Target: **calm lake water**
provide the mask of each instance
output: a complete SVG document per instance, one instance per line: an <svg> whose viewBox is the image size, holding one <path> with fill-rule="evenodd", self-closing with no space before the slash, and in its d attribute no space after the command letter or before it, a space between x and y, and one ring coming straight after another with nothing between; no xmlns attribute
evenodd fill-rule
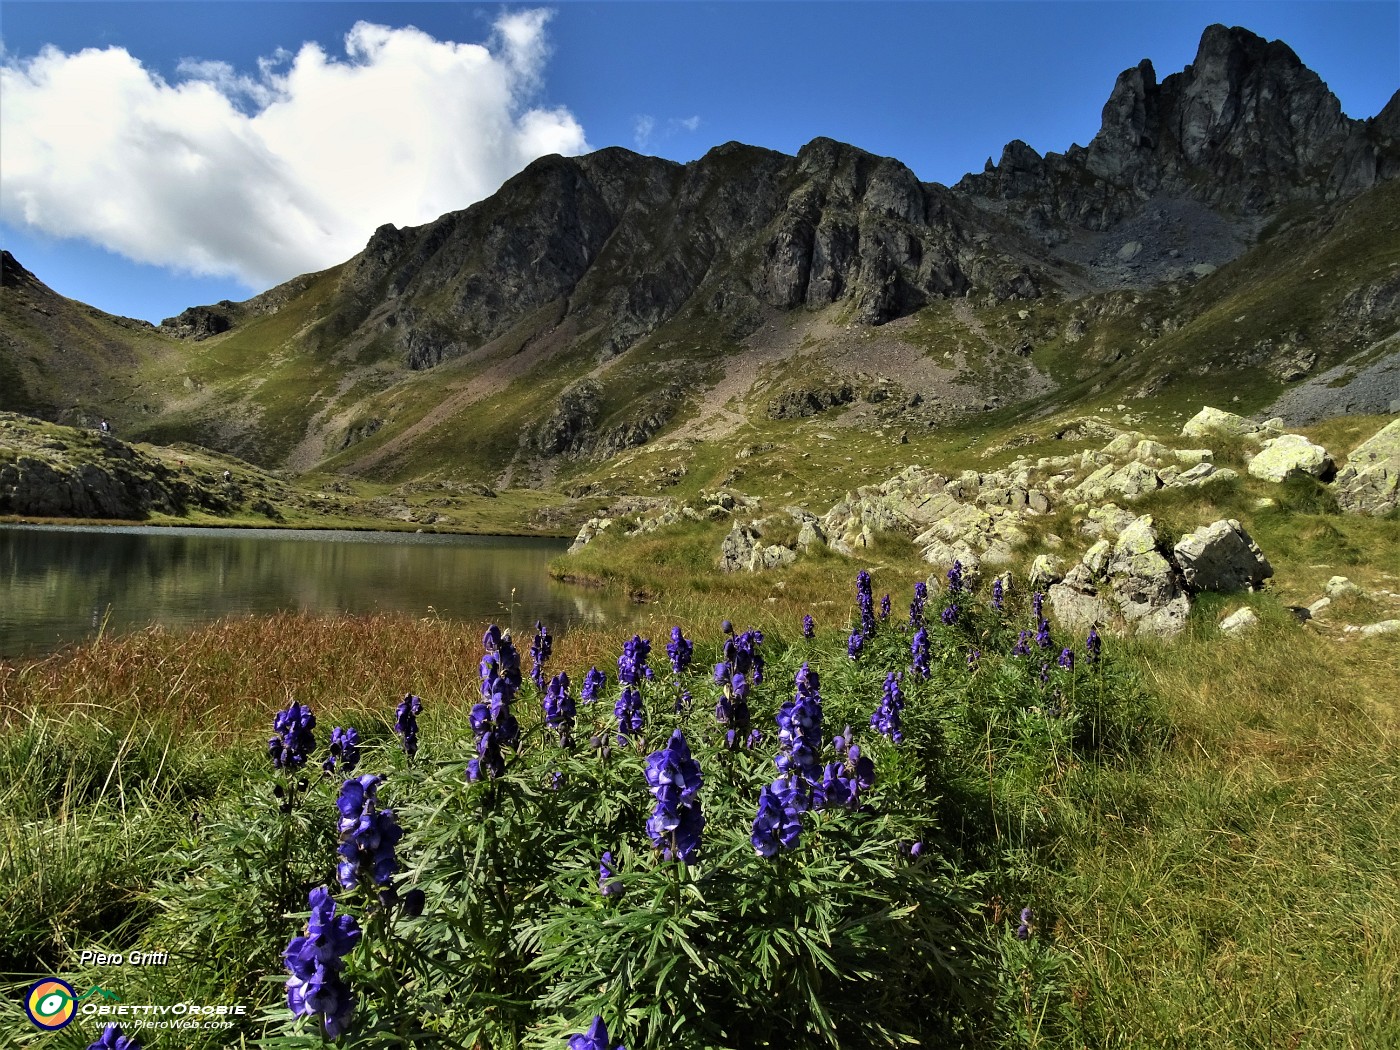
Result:
<svg viewBox="0 0 1400 1050"><path fill-rule="evenodd" d="M107 633L127 632L156 624L182 629L227 616L295 611L330 614L392 612L468 621L508 617L513 587L517 628L541 618L557 636L573 624L611 622L632 616L630 602L550 580L546 563L566 548L566 540L394 533L120 527L0 526L0 657L33 656L95 636L106 620Z"/></svg>

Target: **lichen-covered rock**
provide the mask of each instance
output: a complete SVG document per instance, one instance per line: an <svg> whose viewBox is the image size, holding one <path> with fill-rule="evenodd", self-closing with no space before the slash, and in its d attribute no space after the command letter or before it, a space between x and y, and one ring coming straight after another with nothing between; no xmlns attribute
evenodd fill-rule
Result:
<svg viewBox="0 0 1400 1050"><path fill-rule="evenodd" d="M1273 482L1281 482L1295 470L1326 480L1334 472L1334 463L1326 449L1297 434L1286 434L1279 437L1265 441L1260 452L1249 460L1248 471L1254 477Z"/></svg>
<svg viewBox="0 0 1400 1050"><path fill-rule="evenodd" d="M720 570L727 573L746 571L750 568L760 535L758 531L751 526L736 523L727 535L721 545L719 565Z"/></svg>
<svg viewBox="0 0 1400 1050"><path fill-rule="evenodd" d="M1055 617L1063 627L1078 632L1095 625L1114 630L1118 617L1116 607L1105 595L1107 586L1094 579L1086 567L1081 563L1072 568L1062 581L1049 587L1048 596Z"/></svg>
<svg viewBox="0 0 1400 1050"><path fill-rule="evenodd" d="M1183 629L1190 607L1188 598L1181 586L1175 569L1158 548L1159 541L1151 515L1143 515L1121 533L1107 568L1113 595L1125 620L1137 633L1166 638L1173 637Z"/></svg>
<svg viewBox="0 0 1400 1050"><path fill-rule="evenodd" d="M1053 555L1041 554L1034 559L1030 569L1028 583L1033 590L1043 591L1064 578L1064 574L1061 568L1061 560Z"/></svg>
<svg viewBox="0 0 1400 1050"><path fill-rule="evenodd" d="M1224 519L1202 527L1182 537L1174 547L1175 557L1186 585L1194 591L1222 591L1255 590L1273 575L1273 569L1265 556L1236 519Z"/></svg>
<svg viewBox="0 0 1400 1050"><path fill-rule="evenodd" d="M612 525L612 519L605 517L595 517L587 520L581 527L574 541L569 548L567 553L576 553Z"/></svg>
<svg viewBox="0 0 1400 1050"><path fill-rule="evenodd" d="M1207 406L1203 408L1184 425L1181 431L1182 437L1195 438L1206 438L1221 433L1247 437L1255 435L1258 429L1257 424L1239 415Z"/></svg>
<svg viewBox="0 0 1400 1050"><path fill-rule="evenodd" d="M1334 489L1338 505L1345 511L1373 515L1383 515L1400 505L1400 419L1396 419L1353 450L1335 480Z"/></svg>

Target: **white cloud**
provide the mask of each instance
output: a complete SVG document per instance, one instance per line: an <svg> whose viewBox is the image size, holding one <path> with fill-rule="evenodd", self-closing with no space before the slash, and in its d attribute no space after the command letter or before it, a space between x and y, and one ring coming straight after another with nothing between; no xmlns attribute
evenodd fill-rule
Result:
<svg viewBox="0 0 1400 1050"><path fill-rule="evenodd" d="M652 135L655 130L656 122L653 116L642 114L633 119L633 137L638 149L645 150L649 147Z"/></svg>
<svg viewBox="0 0 1400 1050"><path fill-rule="evenodd" d="M122 48L89 49L70 55L50 46L27 60L6 56L0 80L0 216L58 236L83 238L137 260L206 275L232 275L257 288L337 263L358 252L380 223L419 224L483 198L536 157L549 153L576 154L589 150L583 129L566 108L531 108L548 56L546 10L502 14L487 45L439 41L417 29L357 23L344 38L345 58L330 55L314 42L263 59L253 75L216 61L184 59L176 82L167 82Z"/></svg>
<svg viewBox="0 0 1400 1050"><path fill-rule="evenodd" d="M696 131L701 123L701 119L697 114L687 118L672 118L671 122L673 127L690 132Z"/></svg>

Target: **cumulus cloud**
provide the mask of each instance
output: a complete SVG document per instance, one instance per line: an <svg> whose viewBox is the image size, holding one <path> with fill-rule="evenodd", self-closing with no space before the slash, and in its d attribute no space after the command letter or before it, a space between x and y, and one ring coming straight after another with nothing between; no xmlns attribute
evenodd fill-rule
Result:
<svg viewBox="0 0 1400 1050"><path fill-rule="evenodd" d="M649 147L656 125L655 117L643 114L634 118L633 123L634 142L640 150L644 150Z"/></svg>
<svg viewBox="0 0 1400 1050"><path fill-rule="evenodd" d="M70 55L50 46L26 60L7 56L0 74L0 216L60 237L81 237L138 261L205 275L231 275L256 288L337 263L358 252L380 223L419 224L484 198L536 157L550 153L577 154L589 150L583 129L567 109L534 107L548 57L547 10L503 13L485 45L441 41L411 26L398 29L359 21L345 37L343 58L311 43L264 58L253 73L220 62L186 58L170 83L122 48L88 49Z"/></svg>

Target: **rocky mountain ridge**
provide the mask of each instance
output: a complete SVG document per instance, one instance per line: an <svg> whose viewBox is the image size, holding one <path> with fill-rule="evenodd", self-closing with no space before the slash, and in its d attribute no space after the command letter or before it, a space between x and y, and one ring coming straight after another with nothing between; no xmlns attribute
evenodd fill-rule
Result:
<svg viewBox="0 0 1400 1050"><path fill-rule="evenodd" d="M542 484L651 441L690 416L753 419L749 406L706 400L736 370L785 368L803 389L768 381L759 407L810 402L813 375L847 386L850 355L834 351L851 332L902 378L879 395L917 426L1069 389L1095 369L1150 396L1181 380L1181 370L1128 359L1146 346L1172 340L1219 368L1219 349L1176 335L1199 317L1220 328L1212 296L1180 309L1200 281L1234 294L1213 272L1251 249L1268 224L1327 223L1346 201L1380 195L1400 167L1400 95L1368 122L1349 119L1323 83L1285 46L1238 28L1208 27L1191 66L1158 82L1149 61L1124 71L1105 106L1102 129L1089 146L1043 157L1013 142L998 164L951 187L922 182L902 163L819 137L793 156L730 142L685 165L611 148L583 157L538 159L486 200L417 228L380 227L360 254L332 270L303 276L245 302L193 307L142 336L143 344L89 355L125 430L159 441L195 440L267 465L329 469L401 480L434 468L491 484ZM1350 344L1271 310L1252 345L1230 349L1230 365L1299 377L1348 358ZM95 394L61 366L52 324L29 314L0 360L23 381L29 403L55 416ZM1368 315L1355 338L1373 338L1400 313L1400 290L1380 246L1343 288ZM817 398L815 412L850 413L851 397ZM780 328L796 333L781 353L771 352ZM766 382L756 370L740 395ZM1287 258L1255 279L1271 282Z"/></svg>

